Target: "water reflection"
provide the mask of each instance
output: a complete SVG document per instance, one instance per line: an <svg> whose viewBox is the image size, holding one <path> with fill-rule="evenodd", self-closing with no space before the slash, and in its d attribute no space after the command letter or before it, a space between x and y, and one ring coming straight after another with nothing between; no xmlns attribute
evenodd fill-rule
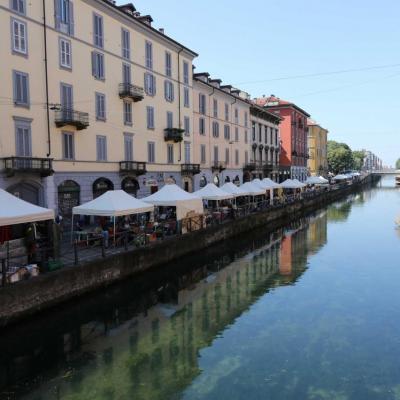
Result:
<svg viewBox="0 0 400 400"><path fill-rule="evenodd" d="M290 394L290 385L294 388L305 371L300 371L290 384L283 377L290 366L289 359L298 360L305 344L297 343L295 348L284 348L282 331L275 332L274 340L261 329L261 323L272 323L280 320L279 308L286 309L282 304L269 313L262 305L275 297L278 292L297 283L305 277L310 257L317 257L328 241L327 222L342 222L349 218L353 206L370 201L364 194L360 194L272 233L257 231L253 237L240 238L196 257L185 259L170 272L172 266L165 266L150 278L137 279L83 300L78 304L70 305L56 313L50 313L41 320L7 331L0 341L0 383L4 397L40 400L57 399L161 399L246 398L246 385L253 390L253 398L258 386L262 392L267 387L273 398L279 398L282 386ZM308 314L292 316L293 322L285 325L285 340L298 338L295 323L298 318L310 318ZM270 371L259 368L262 351L267 346L270 352ZM239 384L244 368L249 371L240 386L243 391L231 392L231 383ZM347 398L330 396L315 389L309 399ZM236 331L239 320L242 330L239 335ZM292 292L287 292L285 298L288 303ZM232 351L224 347L228 344L238 351ZM216 390L217 386L225 388L223 392ZM246 360L245 353L253 361Z"/></svg>

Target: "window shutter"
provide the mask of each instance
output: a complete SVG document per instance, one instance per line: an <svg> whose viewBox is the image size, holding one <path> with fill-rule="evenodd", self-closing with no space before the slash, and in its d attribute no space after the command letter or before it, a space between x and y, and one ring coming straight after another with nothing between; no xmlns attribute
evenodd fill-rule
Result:
<svg viewBox="0 0 400 400"><path fill-rule="evenodd" d="M21 75L20 77L21 81L22 91L22 97L21 99L23 103L28 103L28 80L27 76Z"/></svg>
<svg viewBox="0 0 400 400"><path fill-rule="evenodd" d="M72 1L70 1L69 4L69 34L73 36L74 34L74 9Z"/></svg>
<svg viewBox="0 0 400 400"><path fill-rule="evenodd" d="M92 75L95 76L96 76L95 60L95 53L93 52L91 53L92 63Z"/></svg>
<svg viewBox="0 0 400 400"><path fill-rule="evenodd" d="M55 29L60 30L61 18L61 0L54 0L54 7L55 25Z"/></svg>

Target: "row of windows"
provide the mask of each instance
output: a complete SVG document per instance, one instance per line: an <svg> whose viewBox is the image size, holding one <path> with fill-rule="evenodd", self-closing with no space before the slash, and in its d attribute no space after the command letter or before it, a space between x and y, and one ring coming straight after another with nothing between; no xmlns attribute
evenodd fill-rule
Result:
<svg viewBox="0 0 400 400"><path fill-rule="evenodd" d="M59 31L69 35L74 35L74 14L72 1L68 0L54 0L55 6L55 28ZM12 28L13 50L19 53L27 55L28 50L27 45L27 27L26 23L17 19L12 19ZM100 49L104 49L105 38L104 35L104 26L103 17L97 13L93 13L93 45ZM131 60L131 40L130 33L126 28L121 28L121 56L127 60ZM64 39L63 48L59 53L64 54L62 65L67 68L71 68L71 45L70 41ZM153 44L149 41L145 41L145 67L151 70L153 69ZM26 14L26 4L25 0L11 0L11 8L18 13L24 15ZM173 62L171 52L165 51L165 76L172 77ZM188 62L183 61L183 83L189 86L189 78L190 70ZM100 74L103 79L104 75ZM97 60L98 64L101 61ZM104 63L102 60L104 70Z"/></svg>
<svg viewBox="0 0 400 400"><path fill-rule="evenodd" d="M214 138L218 138L220 134L220 125L217 121L213 121L212 126L212 134ZM201 117L199 119L199 134L201 135L205 135L206 133L206 128L205 119ZM230 125L224 125L224 139L229 140L231 140L231 128ZM239 128L235 126L234 134L234 138L232 138L235 142L239 142ZM244 142L248 144L248 132L246 129L244 132Z"/></svg>
<svg viewBox="0 0 400 400"><path fill-rule="evenodd" d="M69 132L63 132L63 147L62 149L63 159L68 160L75 160L75 153L74 134ZM96 149L97 161L107 161L107 136L97 135L96 138ZM133 147L134 146L132 134L124 134L124 155L125 161L134 161L133 156L134 152ZM156 143L152 141L147 141L147 162L152 163L156 161L155 157L156 151ZM167 163L171 164L175 164L174 149L173 144L167 144ZM184 142L184 158L186 163L190 163L191 156L190 155L190 142Z"/></svg>
<svg viewBox="0 0 400 400"><path fill-rule="evenodd" d="M262 142L264 138L264 143L267 144L267 143L274 144L272 143L278 144L278 129L267 126L265 126L261 124L256 124L254 121L252 124L252 138L253 142L257 141Z"/></svg>
<svg viewBox="0 0 400 400"><path fill-rule="evenodd" d="M206 94L199 93L199 113L205 115L207 114L206 98ZM225 121L230 121L230 103L224 103L224 117ZM218 101L217 99L213 99L213 112L212 116L215 118L219 118ZM239 113L239 109L235 107L234 112L234 119L233 121L236 125L240 123ZM247 127L248 125L248 113L246 110L244 113L244 126Z"/></svg>
<svg viewBox="0 0 400 400"><path fill-rule="evenodd" d="M203 164L207 162L206 149L206 145L202 144L200 146L200 163ZM219 155L219 147L214 145L213 150L213 162L217 164L220 160ZM234 156L234 164L238 166L240 162L239 151L238 149L235 149ZM224 162L227 164L231 163L230 162L230 150L229 148L225 148L225 158ZM249 152L245 151L245 163L249 162L248 161L248 153Z"/></svg>
<svg viewBox="0 0 400 400"><path fill-rule="evenodd" d="M26 157L32 156L32 142L30 122L22 118L15 121L16 145L16 155ZM68 132L62 132L62 157L66 160L75 160L75 152L74 133ZM102 135L96 135L96 155L97 161L107 161L107 137ZM126 161L133 161L133 135L126 133L124 136L124 156ZM150 164L155 162L155 141L147 141L147 160ZM175 162L174 153L174 146L171 144L167 144L167 162L172 164ZM186 163L190 163L190 143L185 142L184 151L184 158ZM200 159L201 163L206 163L206 145L200 144ZM219 150L218 146L214 146L213 155L214 153L214 162L219 162ZM230 153L229 148L225 148L225 161L228 165L230 161ZM235 164L239 166L239 150L235 148ZM248 154L246 150L245 155L245 162L247 162Z"/></svg>

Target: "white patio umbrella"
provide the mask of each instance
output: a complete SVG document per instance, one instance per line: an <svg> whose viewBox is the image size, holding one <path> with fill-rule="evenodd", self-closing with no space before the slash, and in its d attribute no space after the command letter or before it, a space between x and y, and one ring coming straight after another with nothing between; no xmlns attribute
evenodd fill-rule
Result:
<svg viewBox="0 0 400 400"><path fill-rule="evenodd" d="M329 184L329 180L328 180L325 178L321 176L319 176L320 181L321 179L321 184Z"/></svg>
<svg viewBox="0 0 400 400"><path fill-rule="evenodd" d="M244 191L249 192L251 196L254 196L261 195L265 194L266 190L256 185L251 182L246 182L240 186Z"/></svg>

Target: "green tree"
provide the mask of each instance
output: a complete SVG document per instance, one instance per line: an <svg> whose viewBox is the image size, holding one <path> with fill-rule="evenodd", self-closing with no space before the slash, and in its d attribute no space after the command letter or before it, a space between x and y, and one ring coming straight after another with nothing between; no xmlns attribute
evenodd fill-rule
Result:
<svg viewBox="0 0 400 400"><path fill-rule="evenodd" d="M400 158L399 158L396 163L396 169L400 169Z"/></svg>
<svg viewBox="0 0 400 400"><path fill-rule="evenodd" d="M336 174L349 169L353 169L354 163L353 155L352 151L348 145L344 143L340 143L335 141L328 141L327 151L328 165L330 171Z"/></svg>
<svg viewBox="0 0 400 400"><path fill-rule="evenodd" d="M353 169L360 170L362 169L364 162L365 155L365 151L361 150L362 151L353 151L352 153L354 162L353 167Z"/></svg>

